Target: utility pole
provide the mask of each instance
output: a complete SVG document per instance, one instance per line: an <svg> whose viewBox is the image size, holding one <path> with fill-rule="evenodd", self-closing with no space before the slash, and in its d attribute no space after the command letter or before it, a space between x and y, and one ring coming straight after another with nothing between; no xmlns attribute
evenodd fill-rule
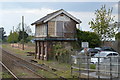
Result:
<svg viewBox="0 0 120 80"><path fill-rule="evenodd" d="M22 42L22 50L24 50L24 16L22 16L22 37L23 35L22 39L23 37Z"/></svg>
<svg viewBox="0 0 120 80"><path fill-rule="evenodd" d="M14 37L15 39L14 34L14 25L13 28L13 48L14 46Z"/></svg>

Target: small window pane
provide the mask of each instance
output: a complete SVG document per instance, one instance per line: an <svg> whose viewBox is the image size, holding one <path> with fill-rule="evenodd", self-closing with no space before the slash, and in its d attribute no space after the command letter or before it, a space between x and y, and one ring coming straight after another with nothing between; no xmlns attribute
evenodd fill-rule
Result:
<svg viewBox="0 0 120 80"><path fill-rule="evenodd" d="M56 33L58 37L59 36L62 37L63 35L63 21L57 21L56 29Z"/></svg>

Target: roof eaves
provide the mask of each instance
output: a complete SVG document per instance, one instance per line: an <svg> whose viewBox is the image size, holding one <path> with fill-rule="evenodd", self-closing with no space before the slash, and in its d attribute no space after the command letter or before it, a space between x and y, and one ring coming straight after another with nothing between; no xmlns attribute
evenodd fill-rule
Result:
<svg viewBox="0 0 120 80"><path fill-rule="evenodd" d="M49 14L48 14L35 22L30 25L32 25L41 23L45 23L45 20L49 18L54 15L60 11L64 10L62 9L59 10L54 12L53 12Z"/></svg>
<svg viewBox="0 0 120 80"><path fill-rule="evenodd" d="M83 22L73 16L64 10L62 9L60 10L55 14L48 18L49 19L44 20L44 22L46 22L50 20L60 14L63 13L70 17L71 18L79 24Z"/></svg>
<svg viewBox="0 0 120 80"><path fill-rule="evenodd" d="M46 22L52 19L63 12L65 11L63 9L59 9L61 10L56 11L52 16L45 20L43 21Z"/></svg>
<svg viewBox="0 0 120 80"><path fill-rule="evenodd" d="M45 23L50 20L57 16L58 15L62 13L66 14L67 15L79 24L80 23L82 23L82 21L81 21L70 14L64 10L62 9L59 10L49 14L42 18L31 24L32 25L36 24Z"/></svg>

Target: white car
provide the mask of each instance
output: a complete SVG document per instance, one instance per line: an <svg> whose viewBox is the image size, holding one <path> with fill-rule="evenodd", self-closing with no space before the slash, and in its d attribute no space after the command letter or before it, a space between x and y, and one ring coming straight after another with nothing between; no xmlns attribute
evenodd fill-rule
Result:
<svg viewBox="0 0 120 80"><path fill-rule="evenodd" d="M120 55L116 52L108 51L102 51L102 52L95 54L93 58L91 58L91 63L96 64L94 63L98 63L98 59L99 57L99 62L103 62L107 57L114 56L118 56Z"/></svg>
<svg viewBox="0 0 120 80"><path fill-rule="evenodd" d="M101 48L100 47L96 47L93 49L101 50Z"/></svg>
<svg viewBox="0 0 120 80"><path fill-rule="evenodd" d="M83 49L77 54L84 54L85 52L85 50ZM89 48L85 49L88 51L91 49Z"/></svg>
<svg viewBox="0 0 120 80"><path fill-rule="evenodd" d="M87 53L86 51L87 54L85 54L85 50L84 49L79 52L78 54L83 55L87 55L92 57L93 56L99 52L99 50L97 49L92 48L88 48L86 49Z"/></svg>

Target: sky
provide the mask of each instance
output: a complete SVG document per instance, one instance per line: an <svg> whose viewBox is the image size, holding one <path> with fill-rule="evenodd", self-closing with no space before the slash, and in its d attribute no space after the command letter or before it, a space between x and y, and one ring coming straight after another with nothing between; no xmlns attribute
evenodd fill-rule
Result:
<svg viewBox="0 0 120 80"><path fill-rule="evenodd" d="M87 24L93 19L91 18L95 18L95 14L94 16L95 10L102 8L100 7L105 4L107 9L113 7L113 11L112 15L115 16L114 20L117 21L118 21L118 2L86 2L88 1L84 2L33 2L35 1L29 2L16 2L10 1L12 2L2 1L4 2L0 2L0 25L2 28L3 26L5 30L7 35L9 35L10 31L13 29L13 25L16 28L21 21L22 16L24 16L25 20L25 23L30 26L31 30L32 28L32 33L35 33L35 26L31 26L32 23L48 14L57 10L62 9L63 9L75 17L81 20L83 22L80 25L80 29L84 31L93 31L90 29L90 25Z"/></svg>

